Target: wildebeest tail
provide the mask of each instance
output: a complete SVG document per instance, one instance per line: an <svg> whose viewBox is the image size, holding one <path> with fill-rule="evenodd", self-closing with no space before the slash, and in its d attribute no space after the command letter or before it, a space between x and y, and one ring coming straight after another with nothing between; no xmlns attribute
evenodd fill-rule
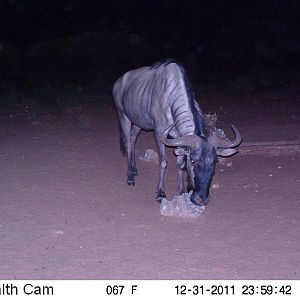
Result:
<svg viewBox="0 0 300 300"><path fill-rule="evenodd" d="M120 150L123 155L124 157L126 153L125 141L125 137L121 126L119 124L120 136Z"/></svg>

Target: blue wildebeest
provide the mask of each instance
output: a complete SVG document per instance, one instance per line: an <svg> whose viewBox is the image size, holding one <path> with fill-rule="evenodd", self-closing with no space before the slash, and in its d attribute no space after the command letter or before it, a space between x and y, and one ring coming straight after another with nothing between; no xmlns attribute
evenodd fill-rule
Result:
<svg viewBox="0 0 300 300"><path fill-rule="evenodd" d="M120 127L120 150L127 155L128 164L127 181L128 185L134 185L137 172L135 157L135 145L136 139L141 130L154 130L160 165L160 173L157 191L157 200L160 201L165 195L165 174L167 163L167 159L165 151L165 146L175 147L175 154L177 158L178 181L177 190L179 194L184 193L184 185L183 170L187 169L189 177L189 186L193 191L191 201L198 205L206 205L209 199L209 190L217 160L217 155L228 156L237 152L234 148L241 142L241 137L236 128L232 127L236 136L234 141L218 138L218 136L207 136L204 118L200 108L196 100L183 66L172 59L168 59L149 66L139 68L126 73L116 81L113 87L113 96L119 119Z"/></svg>

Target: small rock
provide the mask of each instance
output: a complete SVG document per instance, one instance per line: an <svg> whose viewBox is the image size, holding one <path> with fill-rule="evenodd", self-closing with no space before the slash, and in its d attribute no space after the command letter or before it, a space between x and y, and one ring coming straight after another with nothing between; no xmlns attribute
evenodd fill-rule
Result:
<svg viewBox="0 0 300 300"><path fill-rule="evenodd" d="M215 189L219 189L220 188L220 184L216 183L214 183L213 185L212 183L212 188Z"/></svg>
<svg viewBox="0 0 300 300"><path fill-rule="evenodd" d="M146 149L144 153L144 156L140 156L139 159L145 161L150 162L154 162L158 164L158 154L155 150L151 149Z"/></svg>
<svg viewBox="0 0 300 300"><path fill-rule="evenodd" d="M50 230L51 233L57 235L62 235L65 233L63 231L59 230Z"/></svg>
<svg viewBox="0 0 300 300"><path fill-rule="evenodd" d="M226 158L220 157L218 157L218 162L220 165L224 165L226 162Z"/></svg>
<svg viewBox="0 0 300 300"><path fill-rule="evenodd" d="M224 164L228 167L232 167L232 161L228 161Z"/></svg>

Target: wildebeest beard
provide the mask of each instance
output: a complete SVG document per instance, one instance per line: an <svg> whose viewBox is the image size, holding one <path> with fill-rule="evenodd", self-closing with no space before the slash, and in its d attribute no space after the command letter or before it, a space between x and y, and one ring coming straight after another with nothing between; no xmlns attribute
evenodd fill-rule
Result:
<svg viewBox="0 0 300 300"><path fill-rule="evenodd" d="M209 200L209 191L212 179L215 171L215 167L217 162L217 156L215 148L204 139L203 140L202 147L192 149L190 156L191 163L193 167L194 180L193 185L193 193L191 199L192 202L197 205L206 205Z"/></svg>

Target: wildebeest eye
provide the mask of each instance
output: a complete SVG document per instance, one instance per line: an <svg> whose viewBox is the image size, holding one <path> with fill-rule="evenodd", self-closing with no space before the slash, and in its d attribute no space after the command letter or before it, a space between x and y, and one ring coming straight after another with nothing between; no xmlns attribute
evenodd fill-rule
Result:
<svg viewBox="0 0 300 300"><path fill-rule="evenodd" d="M195 160L191 159L191 163L194 163L194 161Z"/></svg>

